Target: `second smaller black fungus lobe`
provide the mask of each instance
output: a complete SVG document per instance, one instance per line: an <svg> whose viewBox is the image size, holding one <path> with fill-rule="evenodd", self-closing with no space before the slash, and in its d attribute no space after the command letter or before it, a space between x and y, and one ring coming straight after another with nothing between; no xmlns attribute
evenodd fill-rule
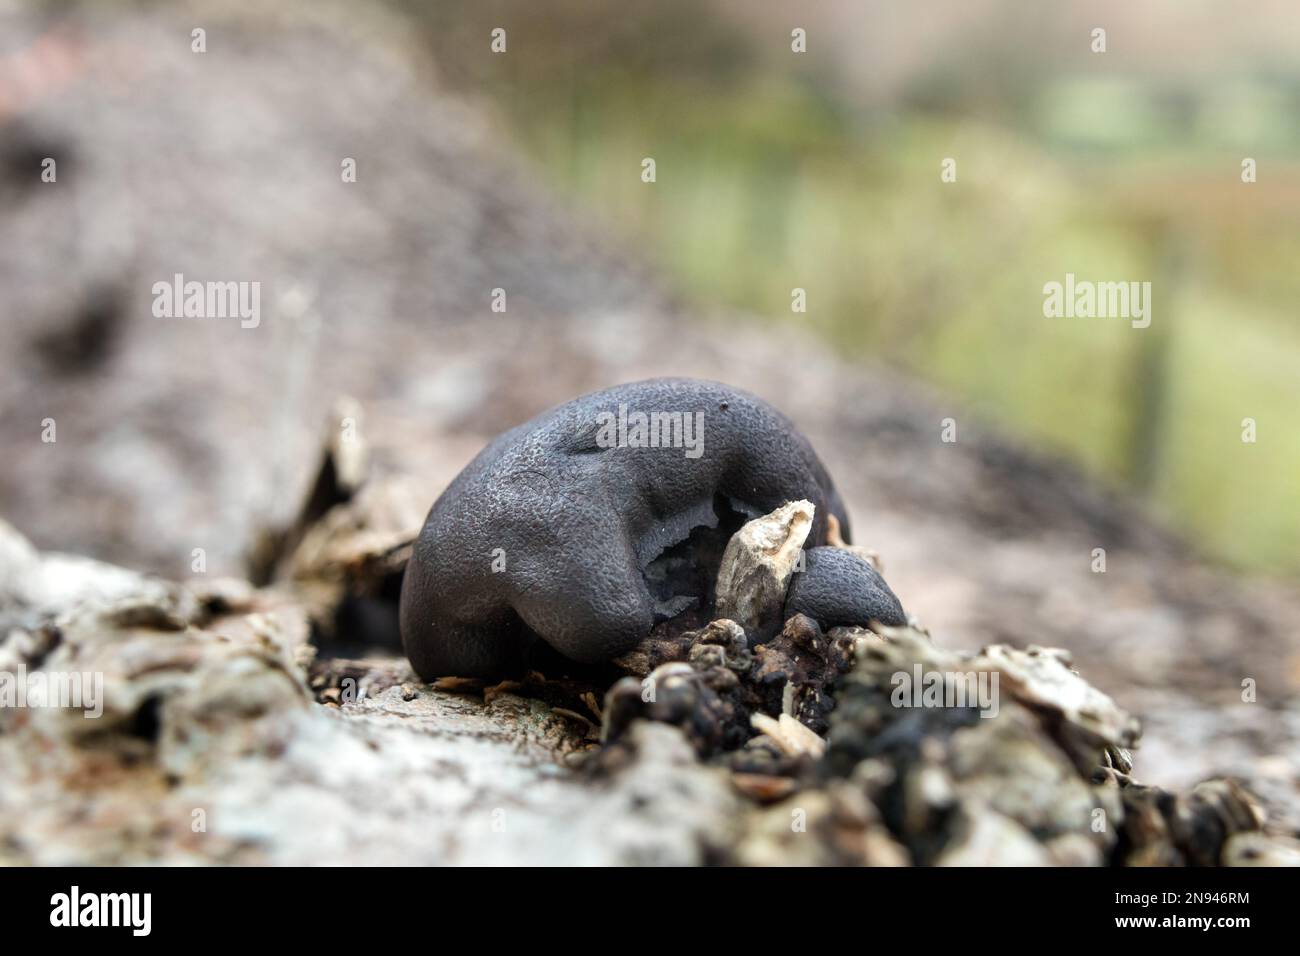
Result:
<svg viewBox="0 0 1300 956"><path fill-rule="evenodd" d="M881 576L869 562L851 551L834 547L814 547L806 550L804 571L793 574L785 606L785 618L801 613L814 619L825 628L856 625L863 626L874 620L889 626L904 626L907 622L907 617L898 599Z"/></svg>

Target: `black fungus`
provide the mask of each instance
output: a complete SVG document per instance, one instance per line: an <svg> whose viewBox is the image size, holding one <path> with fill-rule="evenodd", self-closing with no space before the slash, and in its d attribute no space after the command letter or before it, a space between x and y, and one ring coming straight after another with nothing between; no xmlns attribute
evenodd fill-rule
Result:
<svg viewBox="0 0 1300 956"><path fill-rule="evenodd" d="M710 600L710 594L664 594L660 585L678 576L647 574L650 565L701 528L717 528L730 513L751 520L797 498L812 501L816 515L808 546L825 543L828 515L834 515L846 540L849 522L829 476L811 446L787 418L760 399L726 385L690 379L654 379L581 396L497 437L468 465L435 502L416 543L403 582L400 613L403 644L413 666L422 677L496 675L523 667L529 645L539 638L570 659L587 663L607 660L635 647L659 620Z"/></svg>
<svg viewBox="0 0 1300 956"><path fill-rule="evenodd" d="M787 619L799 614L808 616L827 629L839 626L866 625L874 620L889 626L904 626L907 622L906 615L898 599L880 575L869 562L848 550L834 547L813 547L805 553L805 571L793 575L785 606L785 615Z"/></svg>

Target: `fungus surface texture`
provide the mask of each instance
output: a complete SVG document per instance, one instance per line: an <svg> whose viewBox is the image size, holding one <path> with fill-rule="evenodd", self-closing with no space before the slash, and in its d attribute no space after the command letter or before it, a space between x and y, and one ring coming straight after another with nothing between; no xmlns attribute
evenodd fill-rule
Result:
<svg viewBox="0 0 1300 956"><path fill-rule="evenodd" d="M785 416L753 395L718 383L687 379L657 379L622 385L576 398L500 435L478 454L436 500L416 541L401 587L400 620L404 648L415 670L425 679L441 676L488 677L521 669L538 638L572 661L604 662L635 647L657 624L690 610L711 611L713 586L725 541L741 524L793 500L806 499L816 508L806 547L825 544L830 514L848 540L848 518L825 468L808 442ZM859 581L836 564L832 583Z"/></svg>
<svg viewBox="0 0 1300 956"><path fill-rule="evenodd" d="M900 627L907 624L907 617L899 601L882 577L868 561L849 550L833 547L812 547L805 552L805 572L793 575L785 606L785 618L803 614L814 619L825 628L840 626L864 625L873 620L889 626Z"/></svg>

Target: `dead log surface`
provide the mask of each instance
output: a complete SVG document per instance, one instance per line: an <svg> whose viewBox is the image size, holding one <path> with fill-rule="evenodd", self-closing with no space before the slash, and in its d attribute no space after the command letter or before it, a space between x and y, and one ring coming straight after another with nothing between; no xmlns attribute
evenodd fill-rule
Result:
<svg viewBox="0 0 1300 956"><path fill-rule="evenodd" d="M644 828L620 816L636 788L599 773L576 779L565 757L589 746L583 722L511 694L482 698L421 688L407 701L401 664L311 665L308 621L327 623L340 593L330 535L348 532L348 513L315 514L277 591L211 580L244 577L261 529L288 525L317 472L319 422L341 393L357 400L376 473L407 486L396 514L419 513L491 435L583 390L664 373L714 378L758 392L791 415L824 456L853 514L859 542L883 554L890 584L947 648L971 651L992 643L1067 647L1086 678L1144 721L1143 777L1183 788L1218 773L1240 775L1267 804L1274 827L1295 834L1300 783L1300 599L1284 584L1240 579L1206 566L1122 499L1101 491L1074 471L964 423L959 444L936 441L945 401L885 369L843 361L799 332L732 317L690 321L641 269L564 214L521 169L479 109L437 89L436 67L403 41L403 22L374 14L366 57L356 53L356 11L319 3L295 8L315 29L236 5L211 25L231 37L220 72L196 71L185 13L153 8L108 14L92 4L53 21L18 4L0 11L6 36L56 44L69 68L0 123L12 148L70 157L60 188L8 197L0 238L0 384L3 514L42 550L5 531L0 593L7 664L104 664L113 732L87 738L47 712L8 713L0 747L19 772L0 779L0 854L13 861L506 859L703 861L740 846L735 773L687 759L675 731L647 730L642 746L697 807ZM154 319L149 288L179 270L198 278L262 279L267 316L259 329ZM354 582L390 571L401 518L368 530L371 565L339 573ZM827 820L865 819L859 798L817 789ZM368 698L321 702L331 674L376 685ZM358 152L363 189L341 187L337 163ZM501 810L524 850L499 837L482 809ZM162 580L49 552L78 553L163 575ZM510 311L490 313L487 290L511 289ZM35 422L58 420L58 444L42 445ZM1091 573L1089 553L1107 547L1109 573ZM888 843L864 836L877 860L895 857ZM190 573L193 548L206 551L207 574ZM1242 680L1257 682L1257 702L1242 703ZM785 787L750 775L750 793ZM206 836L191 829L194 810L206 811ZM608 812L586 812L599 792ZM228 115L254 117L233 130Z"/></svg>

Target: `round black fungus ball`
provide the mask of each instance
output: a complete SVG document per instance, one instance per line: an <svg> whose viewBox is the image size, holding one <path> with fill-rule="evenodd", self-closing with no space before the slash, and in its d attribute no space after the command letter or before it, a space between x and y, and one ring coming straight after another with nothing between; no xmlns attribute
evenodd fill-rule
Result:
<svg viewBox="0 0 1300 956"><path fill-rule="evenodd" d="M796 614L803 614L814 619L824 628L855 625L864 626L874 619L888 626L901 626L907 623L906 615L898 599L881 576L869 562L850 551L835 547L812 547L805 552L805 570L793 574L785 606L786 620Z"/></svg>
<svg viewBox="0 0 1300 956"><path fill-rule="evenodd" d="M528 647L539 638L570 659L593 664L624 653L641 641L655 623L692 606L707 607L711 593L674 594L675 569L704 560L689 552L702 529L728 529L798 498L812 501L816 510L808 546L825 543L828 515L834 514L847 541L848 519L827 472L809 444L786 417L755 396L719 383L686 379L657 379L623 385L579 397L497 437L468 465L435 502L414 547L402 584L400 620L404 648L415 670L425 679L441 676L493 676L522 667Z"/></svg>

